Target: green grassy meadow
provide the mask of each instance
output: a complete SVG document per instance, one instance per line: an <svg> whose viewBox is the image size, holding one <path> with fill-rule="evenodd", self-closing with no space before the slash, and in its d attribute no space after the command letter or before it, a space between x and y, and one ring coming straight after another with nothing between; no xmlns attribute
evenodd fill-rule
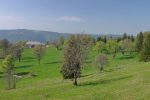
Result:
<svg viewBox="0 0 150 100"><path fill-rule="evenodd" d="M0 67L0 100L149 100L150 98L150 62L138 62L138 53L133 53L133 57L122 56L119 52L114 60L111 54L109 54L109 64L105 67L103 72L101 72L95 67L93 62L97 54L96 52L92 51L88 57L87 61L82 69L82 76L78 80L79 86L73 86L71 80L63 80L62 76L60 72L60 69L62 65L63 57L63 51L58 51L53 47L48 47L46 51L44 58L41 60L41 64L39 65L31 49L25 49L21 62L16 61L15 66L15 73L24 73L24 76L20 79L17 80L17 84L16 89L8 90L5 89L5 84L3 78L2 67ZM38 74L36 77L32 77L25 73L32 73Z"/></svg>

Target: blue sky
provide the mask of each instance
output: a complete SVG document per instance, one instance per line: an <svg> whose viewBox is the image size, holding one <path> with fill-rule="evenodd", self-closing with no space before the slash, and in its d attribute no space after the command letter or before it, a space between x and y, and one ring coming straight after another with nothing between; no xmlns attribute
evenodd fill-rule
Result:
<svg viewBox="0 0 150 100"><path fill-rule="evenodd" d="M121 34L125 32L131 34L135 34L141 31L150 31L150 0L0 0L0 29L27 29L44 30L60 32L69 33L78 33L84 31L87 33L96 34Z"/></svg>

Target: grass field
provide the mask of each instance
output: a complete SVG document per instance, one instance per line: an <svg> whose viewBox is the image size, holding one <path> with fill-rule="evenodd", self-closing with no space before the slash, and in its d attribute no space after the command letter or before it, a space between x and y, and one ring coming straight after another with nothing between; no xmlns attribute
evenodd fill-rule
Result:
<svg viewBox="0 0 150 100"><path fill-rule="evenodd" d="M89 56L87 61L82 70L82 77L78 79L79 86L73 86L71 80L63 80L62 76L60 73L60 68L62 64L63 58L63 51L57 51L55 48L51 47L46 49L46 53L44 57L41 62L41 65L39 65L33 54L31 49L25 49L22 60L20 63L16 60L15 67L15 72L18 73L24 73L24 74L32 72L37 74L37 76L33 77L26 75L21 79L17 79L17 88L12 90L5 90L5 84L2 77L3 76L2 72L2 68L0 66L0 100L150 100L150 62L138 62L138 54L134 53L133 57L123 56L119 53L114 60L110 54L109 56L109 63L107 67L105 67L103 72L99 72L99 70L94 66L93 62L97 54L93 51Z"/></svg>

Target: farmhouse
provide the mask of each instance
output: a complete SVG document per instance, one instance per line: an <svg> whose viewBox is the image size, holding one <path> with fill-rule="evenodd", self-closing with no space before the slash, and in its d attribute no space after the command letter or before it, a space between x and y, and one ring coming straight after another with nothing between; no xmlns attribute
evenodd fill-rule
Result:
<svg viewBox="0 0 150 100"><path fill-rule="evenodd" d="M32 48L36 46L37 45L41 45L45 46L45 44L37 41L28 41L27 40L26 45L28 48Z"/></svg>

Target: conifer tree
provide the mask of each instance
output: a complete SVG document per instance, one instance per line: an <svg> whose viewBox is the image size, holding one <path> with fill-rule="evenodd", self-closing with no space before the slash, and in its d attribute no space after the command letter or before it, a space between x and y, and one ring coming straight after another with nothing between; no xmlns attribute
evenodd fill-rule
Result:
<svg viewBox="0 0 150 100"><path fill-rule="evenodd" d="M142 49L141 54L141 60L146 61L144 62L149 61L150 61L150 32L146 32L145 34L144 32L144 37Z"/></svg>
<svg viewBox="0 0 150 100"><path fill-rule="evenodd" d="M136 45L135 43L136 48L136 51L140 52L142 48L143 40L143 33L141 32L137 35L136 40Z"/></svg>

